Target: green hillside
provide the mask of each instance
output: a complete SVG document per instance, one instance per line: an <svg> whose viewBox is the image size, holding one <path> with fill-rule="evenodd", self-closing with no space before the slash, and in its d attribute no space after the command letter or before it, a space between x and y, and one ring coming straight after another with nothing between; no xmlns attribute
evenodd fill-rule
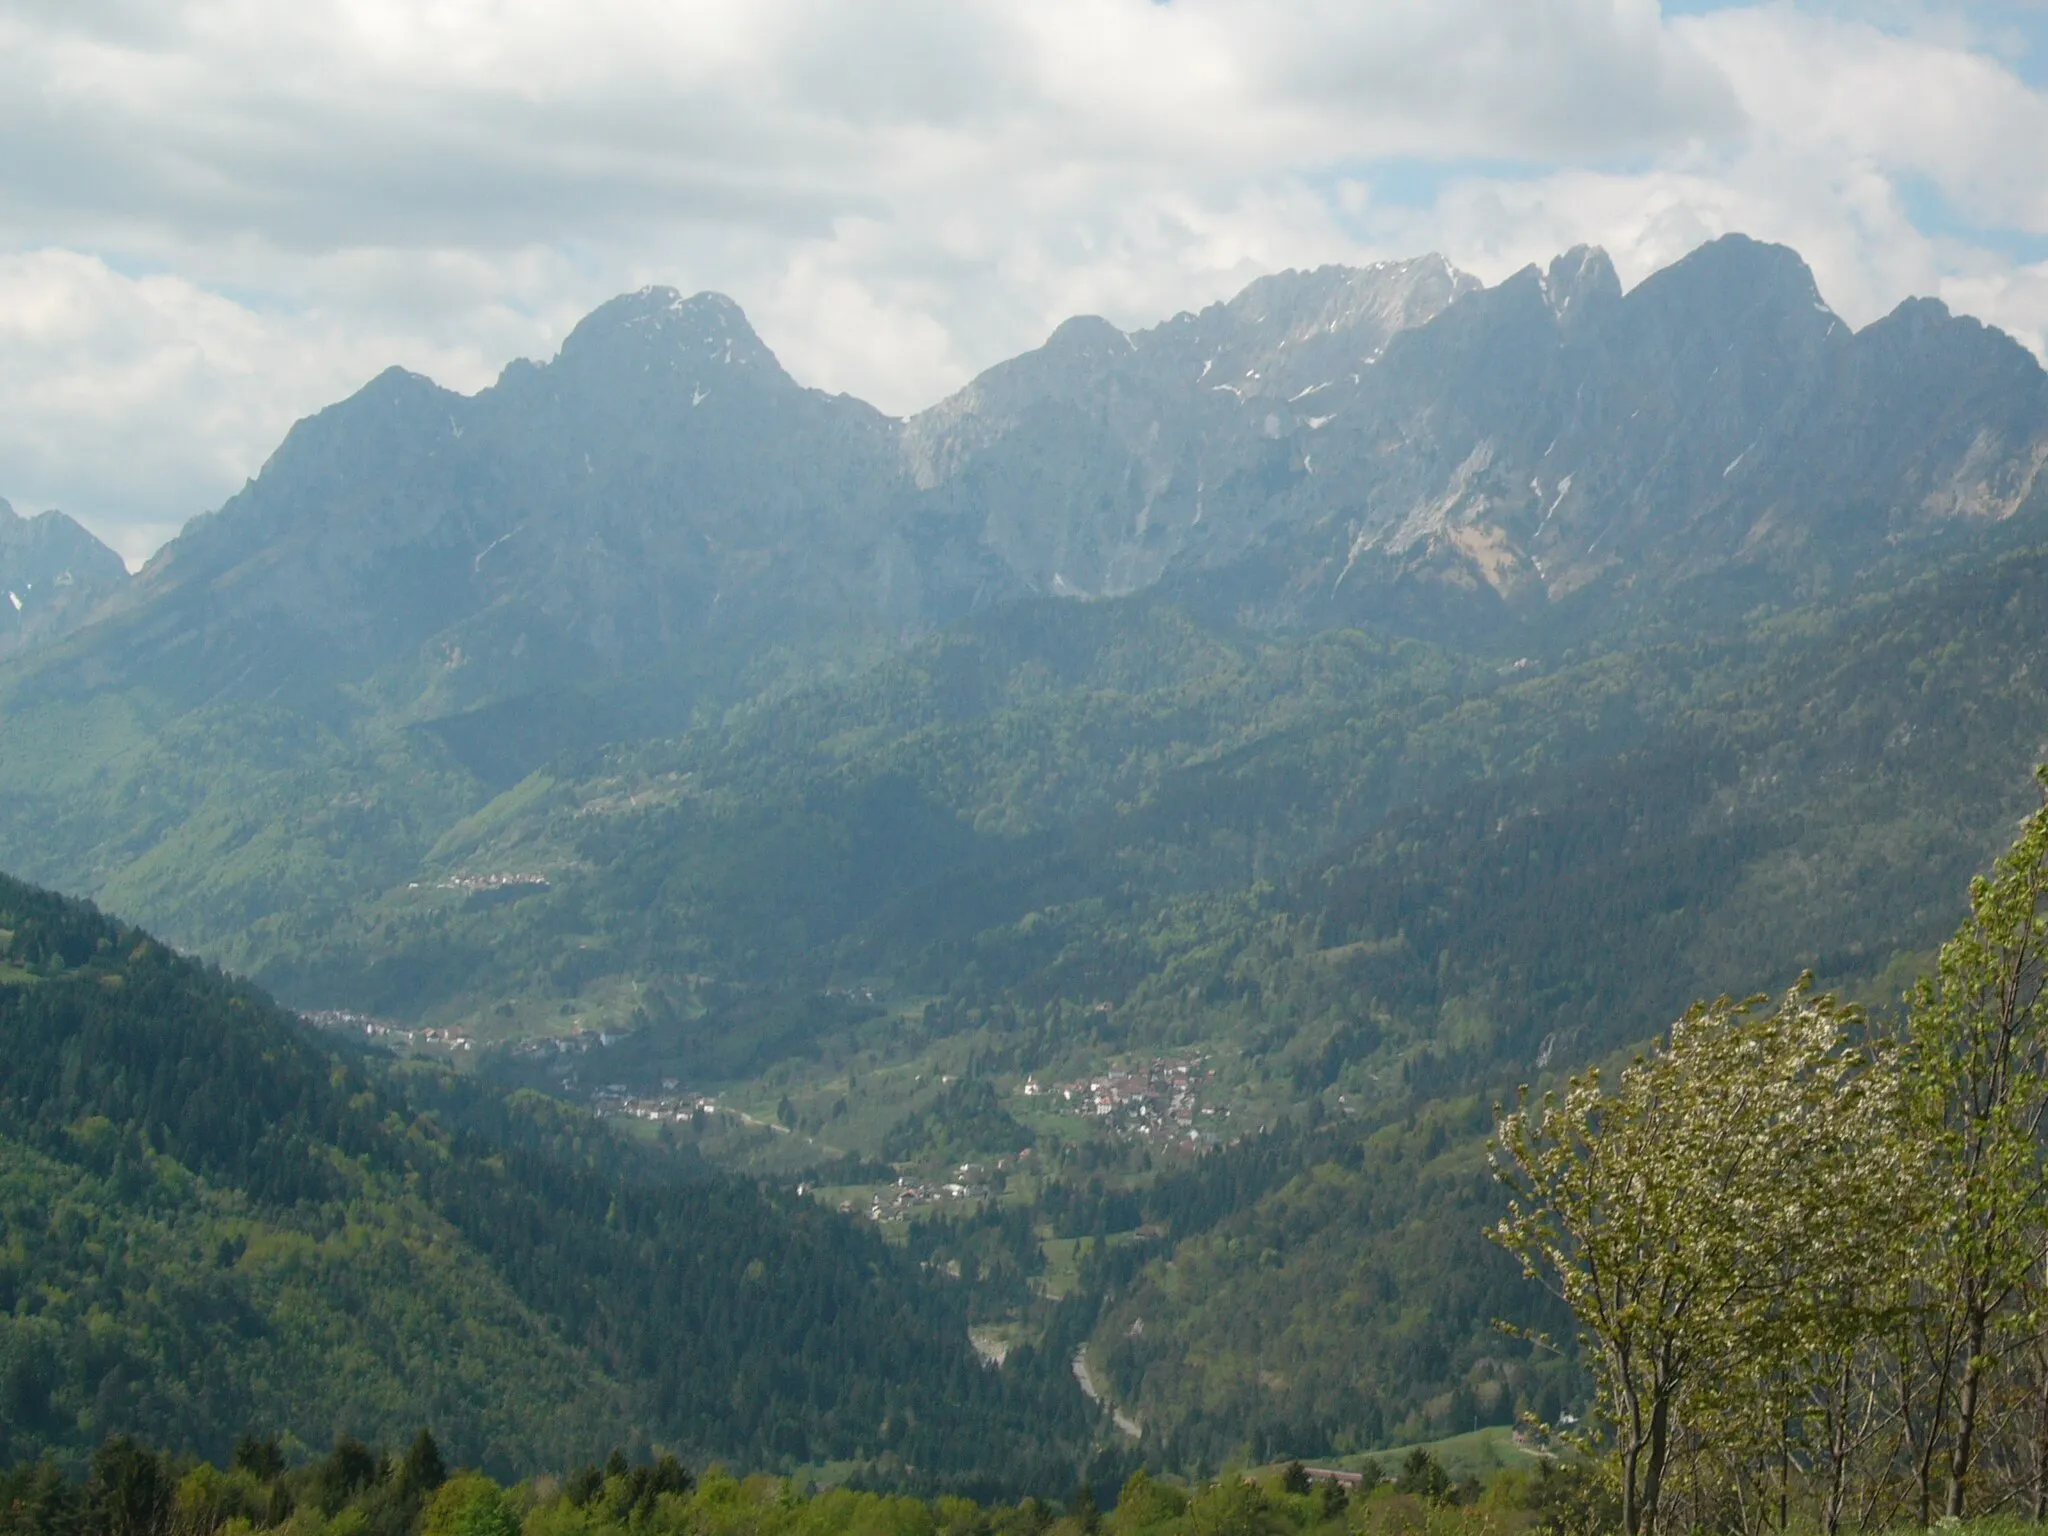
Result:
<svg viewBox="0 0 2048 1536"><path fill-rule="evenodd" d="M748 1077L854 1021L822 995L860 982L962 1008L1112 1002L1114 1029L1133 1039L1256 1031L1261 1042L1331 1034L1350 1014L1405 1013L1442 1048L1489 1030L1531 1057L1544 1035L1601 1031L1584 1002L1646 1022L1721 978L1806 963L1865 977L1939 933L1951 893L2018 806L2034 742L2013 727L2033 706L2037 557L2022 555L1853 604L1760 616L1703 636L1573 650L1520 667L1345 631L1290 642L1212 626L1157 600L1104 605L1050 623L1012 609L849 682L748 706L681 737L560 763L443 831L400 883L285 908L216 948L295 1001L468 1029L484 1040L595 1027L648 1031L676 1070L707 1084ZM1656 996L1604 996L1602 944L1623 930L1661 949ZM221 908L206 890L137 902L176 933L186 912ZM1600 920L1566 929L1553 921L1558 898L1599 903ZM547 880L483 900L478 878L529 871ZM1811 899L1840 880L1867 886L1871 903ZM201 871L223 862L187 848L166 864ZM1203 971L1196 1019L1186 1018L1187 968ZM1468 1018L1443 1039L1446 1006Z"/></svg>
<svg viewBox="0 0 2048 1536"><path fill-rule="evenodd" d="M968 1346L962 1300L855 1224L673 1154L628 1146L583 1113L534 1096L494 1092L435 1068L334 1053L263 997L84 907L0 881L0 935L12 978L0 987L0 1196L8 1234L0 1259L4 1455L78 1454L110 1433L139 1433L215 1456L253 1424L317 1447L346 1427L392 1436L430 1416L461 1458L513 1470L551 1464L597 1442L658 1443L763 1465L889 1457L933 1475L979 1467L993 1444L1020 1480L1086 1452L1089 1419L1060 1371L1033 1373L1029 1350L1003 1373L985 1371Z"/></svg>

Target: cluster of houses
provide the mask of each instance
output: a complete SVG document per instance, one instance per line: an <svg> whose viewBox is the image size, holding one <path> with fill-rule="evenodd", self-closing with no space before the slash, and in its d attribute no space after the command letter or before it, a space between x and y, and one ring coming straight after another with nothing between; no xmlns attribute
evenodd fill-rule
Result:
<svg viewBox="0 0 2048 1536"><path fill-rule="evenodd" d="M872 1221L879 1222L903 1218L919 1211L957 1202L988 1199L992 1193L988 1168L981 1163L960 1164L951 1178L929 1179L907 1176L899 1177L895 1185L878 1189L870 1199L866 1213ZM855 1201L848 1199L838 1205L842 1213L852 1214L860 1210Z"/></svg>
<svg viewBox="0 0 2048 1536"><path fill-rule="evenodd" d="M1112 1131L1149 1140L1189 1143L1200 1141L1197 1116L1214 1113L1198 1104L1198 1087L1211 1076L1204 1056L1157 1058L1106 1074L1050 1086L1040 1085L1035 1077L1027 1079L1022 1091L1026 1097L1046 1099L1057 1110L1104 1119Z"/></svg>
<svg viewBox="0 0 2048 1536"><path fill-rule="evenodd" d="M508 898L550 890L551 882L546 875L535 872L494 872L475 875L458 875L434 883L434 889L460 891L473 897ZM408 882L408 889L420 889L420 882Z"/></svg>
<svg viewBox="0 0 2048 1536"><path fill-rule="evenodd" d="M371 1016L346 1010L317 1010L299 1013L302 1022L319 1029L347 1033L357 1033L386 1045L413 1049L436 1048L452 1051L472 1051L475 1042L463 1031L456 1028L429 1027L416 1029Z"/></svg>
<svg viewBox="0 0 2048 1536"><path fill-rule="evenodd" d="M567 1034L546 1036L521 1041L510 1047L514 1057L545 1060L584 1055L594 1049L607 1048L626 1037L623 1033L599 1029L579 1028ZM573 1068L560 1078L560 1086L564 1094L574 1094L579 1088L580 1074ZM624 1085L608 1084L596 1091L599 1097L614 1089L621 1098L626 1092Z"/></svg>
<svg viewBox="0 0 2048 1536"><path fill-rule="evenodd" d="M835 986L826 988L823 995L829 999L844 1000L860 1004L875 1004L879 995L875 987L867 984L849 987L839 987Z"/></svg>
<svg viewBox="0 0 2048 1536"><path fill-rule="evenodd" d="M591 1103L597 1112L656 1122L684 1122L693 1120L698 1114L713 1115L724 1112L715 1098L708 1095L676 1091L679 1083L674 1079L663 1079L663 1092L657 1095L635 1094L625 1084L614 1083L602 1085L591 1092Z"/></svg>
<svg viewBox="0 0 2048 1536"><path fill-rule="evenodd" d="M440 882L440 888L464 892L474 901L502 901L550 890L550 882L547 876L533 872L506 872L454 877Z"/></svg>
<svg viewBox="0 0 2048 1536"><path fill-rule="evenodd" d="M551 1055L582 1054L594 1048L608 1047L625 1036L619 1032L583 1028L567 1034L548 1036L522 1041L513 1047L513 1055L525 1057L546 1057Z"/></svg>
<svg viewBox="0 0 2048 1536"><path fill-rule="evenodd" d="M878 1222L903 1218L927 1210L958 1202L987 1200L999 1192L999 1180L1014 1167L1022 1169L1034 1155L1027 1147L1012 1157L999 1158L993 1165L972 1162L959 1164L950 1176L931 1178L903 1175L892 1185L875 1190L864 1210L870 1219ZM863 1207L852 1198L839 1201L839 1211L848 1214L859 1214ZM800 1195L809 1192L807 1185L798 1187Z"/></svg>

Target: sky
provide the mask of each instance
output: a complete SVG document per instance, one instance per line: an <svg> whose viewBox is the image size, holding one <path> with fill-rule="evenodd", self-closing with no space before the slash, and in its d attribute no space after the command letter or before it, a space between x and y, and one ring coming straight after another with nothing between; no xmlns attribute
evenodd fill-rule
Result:
<svg viewBox="0 0 2048 1536"><path fill-rule="evenodd" d="M62 506L136 564L257 471L291 424L396 363L468 392L486 386L513 356L549 357L576 319L611 295L654 282L733 295L793 375L901 414L924 407L1079 312L1134 328L1226 296L1264 271L1437 252L1490 282L1582 241L1605 246L1629 285L1718 234L1737 230L1798 248L1836 311L1861 326L1912 294L1932 294L2048 353L2048 0L1786 0L1742 5L1615 0L275 0L0 0L0 491L21 513Z"/></svg>

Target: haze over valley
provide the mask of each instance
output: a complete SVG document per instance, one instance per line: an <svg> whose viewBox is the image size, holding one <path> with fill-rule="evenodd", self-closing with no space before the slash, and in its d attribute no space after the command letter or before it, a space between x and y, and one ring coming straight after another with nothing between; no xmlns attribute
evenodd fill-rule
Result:
<svg viewBox="0 0 2048 1536"><path fill-rule="evenodd" d="M180 0L164 18L0 4L20 172L0 182L0 950L0 1536L1833 1536L2048 1515L2048 949L2048 393L2040 21L2023 7L1482 3L1261 17L1211 0L801 14L780 5L389 10L337 0L271 18Z"/></svg>
<svg viewBox="0 0 2048 1536"><path fill-rule="evenodd" d="M1074 1393L1065 1360L1082 1349L1094 1395L1017 1429L1056 1460L1089 1439L1182 1463L1360 1451L1561 1411L1576 1378L1500 1344L1491 1320L1539 1305L1479 1233L1491 1195L1468 1150L1499 1092L1628 1047L1699 996L1787 982L1803 969L1880 1004L1894 998L1955 921L1959 894L2024 805L2041 738L2040 534L2048 397L2035 359L2003 334L1919 299L1858 331L1834 316L1794 251L1728 236L1627 291L1588 247L1486 287L1435 258L1264 277L1229 302L1130 334L1086 316L907 420L792 380L728 299L649 288L600 306L551 358L466 397L395 369L295 428L250 485L134 575L61 515L9 520L0 585L21 596L0 693L0 862L256 981L321 1029L298 1046L452 1064L460 1082L537 1088L671 1149L876 1226L947 1274L948 1348L1054 1359L1036 1392ZM488 1431L452 1382L391 1357L389 1393L437 1392L507 1462L544 1454L549 1429ZM308 1442L393 1409L333 1395L269 1408ZM636 1417L634 1370L616 1363L588 1412L673 1444L685 1419ZM880 1453L814 1427L744 1444L755 1457ZM48 1444L71 1443L54 1387Z"/></svg>

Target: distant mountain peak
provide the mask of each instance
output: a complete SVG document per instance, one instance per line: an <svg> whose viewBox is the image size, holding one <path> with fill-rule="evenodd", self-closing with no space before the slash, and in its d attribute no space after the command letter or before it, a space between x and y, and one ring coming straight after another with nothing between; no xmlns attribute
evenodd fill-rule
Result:
<svg viewBox="0 0 2048 1536"><path fill-rule="evenodd" d="M129 579L124 561L67 514L52 509L24 519L5 499L0 499L0 656L10 655L41 641L55 638L80 624L100 598L120 589Z"/></svg>
<svg viewBox="0 0 2048 1536"><path fill-rule="evenodd" d="M1578 320L1597 308L1622 297L1620 279L1607 253L1600 247L1581 244L1554 258L1542 278L1542 288L1552 311L1562 320Z"/></svg>
<svg viewBox="0 0 2048 1536"><path fill-rule="evenodd" d="M1872 324L1871 328L1922 335L1957 325L1957 318L1940 298L1928 296L1911 296L1901 301L1893 310ZM1989 330L1972 317L1964 316L1960 325L1972 333Z"/></svg>
<svg viewBox="0 0 2048 1536"><path fill-rule="evenodd" d="M740 305L728 296L708 289L686 297L671 285L648 285L630 294L621 295L599 310L611 310L630 324L639 324L659 329L674 325L685 329L700 328L706 337L723 337L738 333L751 337L754 333Z"/></svg>
<svg viewBox="0 0 2048 1536"><path fill-rule="evenodd" d="M116 567L125 575L125 565L115 553L66 513L53 509L27 517L21 516L6 499L0 497L0 559L28 549L49 549L67 557L77 557L81 563L98 572L104 573Z"/></svg>
<svg viewBox="0 0 2048 1536"><path fill-rule="evenodd" d="M1584 592L1750 566L1774 579L1821 548L1839 570L1968 516L1998 518L2048 499L2048 385L2018 343L1924 302L1856 334L1822 303L1811 271L1793 250L1731 235L1623 292L1606 252L1582 244L1487 289L1439 255L1273 273L1229 298L1131 332L1095 314L1065 320L1039 348L995 365L936 405L903 421L796 385L728 295L652 285L613 298L576 325L553 360L508 366L499 386L465 397L395 369L294 430L249 491L175 541L125 597L95 614L171 613L201 638L230 632L246 663L234 687L274 686L287 664L268 624L304 636L322 677L411 657L428 638L462 663L422 662L419 710L483 707L527 684L541 633L559 675L584 676L702 656L708 635L737 669L795 621L817 636L911 633L1025 592L1113 595L1180 578L1240 582L1268 623L1507 621ZM0 553L21 521L0 515Z"/></svg>
<svg viewBox="0 0 2048 1536"><path fill-rule="evenodd" d="M1364 267L1328 265L1305 271L1292 269L1255 280L1226 305L1239 324L1279 327L1289 343L1362 329L1378 342L1395 332L1426 323L1456 299L1483 286L1477 279L1457 269L1443 256L1434 252L1403 260L1374 262Z"/></svg>
<svg viewBox="0 0 2048 1536"><path fill-rule="evenodd" d="M788 375L749 322L740 305L724 294L708 291L685 297L672 286L652 285L607 301L579 322L562 344L560 359L572 365L584 361L639 362L643 367L658 359L673 367L692 366L744 370L771 381L788 382Z"/></svg>
<svg viewBox="0 0 2048 1536"><path fill-rule="evenodd" d="M1746 312L1778 320L1809 313L1840 324L1822 297L1815 276L1805 260L1791 247L1730 233L1707 242L1644 281L1636 291L1637 296L1674 295L1685 305L1710 305L1724 316Z"/></svg>
<svg viewBox="0 0 2048 1536"><path fill-rule="evenodd" d="M375 401L396 405L409 405L444 396L449 392L429 377L394 363L385 368L351 398Z"/></svg>
<svg viewBox="0 0 2048 1536"><path fill-rule="evenodd" d="M1130 353L1134 347L1131 337L1107 320L1096 315L1077 315L1064 321L1051 333L1043 347L1048 355L1072 357L1107 353L1113 356Z"/></svg>
<svg viewBox="0 0 2048 1536"><path fill-rule="evenodd" d="M1955 316L1940 298L1911 296L1857 334L1858 348L1869 358L1891 357L1905 366L1924 367L1937 354L1974 376L1981 387L1995 394L2023 394L2039 388L2044 376L2039 358L2015 338L1970 316Z"/></svg>

